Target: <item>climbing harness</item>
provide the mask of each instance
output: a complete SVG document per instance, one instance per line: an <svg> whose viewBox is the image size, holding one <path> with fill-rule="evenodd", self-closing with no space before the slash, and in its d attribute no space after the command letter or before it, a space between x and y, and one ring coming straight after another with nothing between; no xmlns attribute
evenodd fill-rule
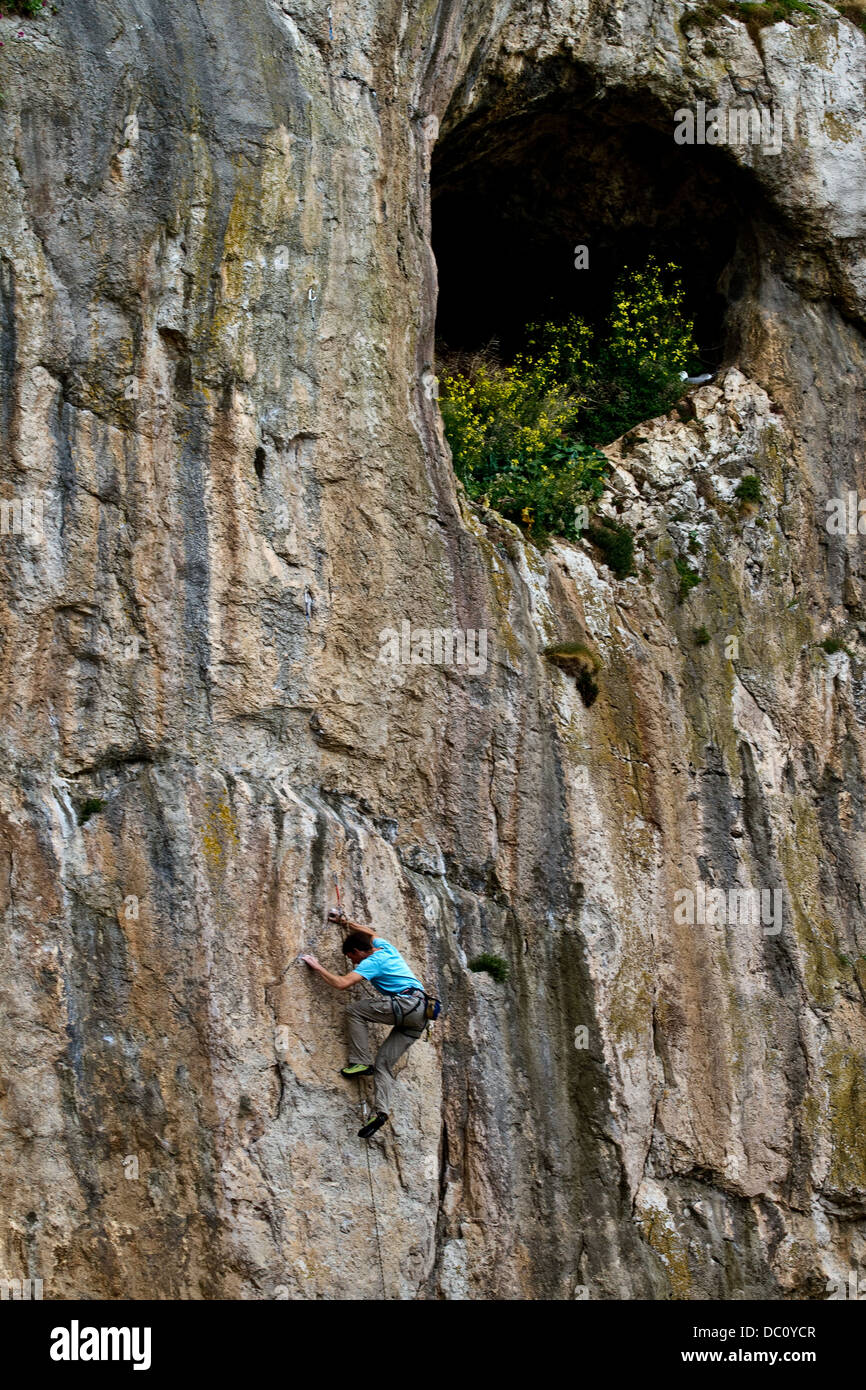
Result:
<svg viewBox="0 0 866 1390"><path fill-rule="evenodd" d="M427 997L423 989L411 988L389 996L395 1023L395 1030L410 1036L414 1034L419 1038L424 1031L425 1024L419 1029L415 1027L404 1027L404 1020L417 1012L420 1006L420 1000L409 1005L405 1002L407 996L421 996L425 1001Z"/></svg>
<svg viewBox="0 0 866 1390"><path fill-rule="evenodd" d="M416 1031L419 1037L424 1032L426 1027L429 1035L429 1025L441 1015L441 1001L434 996L430 996L423 989L414 987L403 991L398 995L391 995L392 1008L395 1014L397 1030L408 1034ZM416 1011L420 1005L416 1004L410 1008L406 1008L397 1001L408 995L421 996L425 1004L424 1015L426 1023L420 1030L414 1028L408 1029L402 1027L403 1019Z"/></svg>
<svg viewBox="0 0 866 1390"><path fill-rule="evenodd" d="M426 1033L427 1041L430 1042L430 1032L432 1024L441 1014L441 1002L438 998L428 995L423 989L414 987L403 991L398 995L391 995L390 1000L395 1020L395 1030L418 1040ZM416 1003L409 1009L399 1002L408 995L421 996L424 1002L424 1022L420 1028L403 1026L404 1019L417 1011L420 1005Z"/></svg>

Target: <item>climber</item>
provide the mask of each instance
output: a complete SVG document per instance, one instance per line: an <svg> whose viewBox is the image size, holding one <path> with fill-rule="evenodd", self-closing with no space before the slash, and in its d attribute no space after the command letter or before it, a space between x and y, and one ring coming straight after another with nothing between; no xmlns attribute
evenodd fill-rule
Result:
<svg viewBox="0 0 866 1390"><path fill-rule="evenodd" d="M343 952L354 968L343 976L333 974L323 967L312 954L299 957L334 988L344 990L364 979L372 984L383 999L361 998L347 1006L350 1061L340 1070L343 1076L353 1078L373 1074L376 1115L357 1132L361 1138L371 1138L388 1120L394 1079L393 1068L397 1061L423 1033L427 1024L428 996L396 948L367 927L334 910L329 918L351 929L343 943ZM369 1022L394 1024L372 1062L368 1031Z"/></svg>

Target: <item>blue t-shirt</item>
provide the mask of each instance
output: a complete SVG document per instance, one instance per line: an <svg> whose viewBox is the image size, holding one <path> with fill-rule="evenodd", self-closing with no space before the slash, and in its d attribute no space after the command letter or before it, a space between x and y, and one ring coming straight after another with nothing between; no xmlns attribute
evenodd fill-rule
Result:
<svg viewBox="0 0 866 1390"><path fill-rule="evenodd" d="M353 968L355 972L371 983L381 994L397 994L412 988L423 989L421 982L414 976L403 958L393 945L381 938L373 938L372 944L375 949L372 955L366 958Z"/></svg>

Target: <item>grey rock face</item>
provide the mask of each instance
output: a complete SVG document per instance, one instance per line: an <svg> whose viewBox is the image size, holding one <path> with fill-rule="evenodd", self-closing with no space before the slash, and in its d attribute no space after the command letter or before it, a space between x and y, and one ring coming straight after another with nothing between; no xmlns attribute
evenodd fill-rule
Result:
<svg viewBox="0 0 866 1390"><path fill-rule="evenodd" d="M50 19L0 21L0 457L8 523L0 540L2 643L0 1181L0 1275L43 1278L46 1297L415 1298L815 1297L866 1259L866 920L864 916L864 546L855 506L866 485L863 388L866 221L864 34L833 11L754 32L727 16L697 28L680 4L488 3L322 5L289 0L66 2ZM584 215L602 236L616 218L655 216L654 170L634 156L633 130L669 159L675 111L703 102L780 111L781 148L724 147L699 167L690 206L714 255L713 198L727 211L725 362L675 413L634 429L608 450L615 469L605 507L636 529L637 575L618 582L589 544L536 551L509 522L468 505L455 485L435 400L431 188L498 192L522 181L548 127L577 171L595 168ZM326 920L337 875L349 913L377 923L446 1003L446 1017L406 1056L393 1121L365 1154L358 1139L362 1095L344 1081L343 1000L296 962L306 948L340 971L339 935ZM404 625L486 633L484 663L383 662L382 633ZM575 186L544 165L527 217L572 236ZM545 648L578 640L597 652L599 697L589 708ZM485 950L509 961L507 984L467 968ZM738 503L738 479L761 477L760 509ZM753 921L730 892L765 891ZM702 581L682 597L678 558ZM845 499L845 527L827 529L834 499ZM385 1258L378 1266L371 1185Z"/></svg>

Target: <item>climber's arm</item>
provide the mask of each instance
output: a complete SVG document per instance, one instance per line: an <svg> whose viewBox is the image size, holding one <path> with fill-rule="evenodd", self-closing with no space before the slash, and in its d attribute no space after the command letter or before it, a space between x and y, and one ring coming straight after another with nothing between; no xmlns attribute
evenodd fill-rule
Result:
<svg viewBox="0 0 866 1390"><path fill-rule="evenodd" d="M343 976L336 975L324 968L313 955L303 955L299 958L318 973L333 987L340 990L347 989L365 977L355 971L351 971Z"/></svg>
<svg viewBox="0 0 866 1390"><path fill-rule="evenodd" d="M340 916L334 919L338 921L341 926L348 927L350 930L361 933L369 937L371 942L376 935L375 930L368 926L354 921L348 918L345 914L341 914Z"/></svg>

